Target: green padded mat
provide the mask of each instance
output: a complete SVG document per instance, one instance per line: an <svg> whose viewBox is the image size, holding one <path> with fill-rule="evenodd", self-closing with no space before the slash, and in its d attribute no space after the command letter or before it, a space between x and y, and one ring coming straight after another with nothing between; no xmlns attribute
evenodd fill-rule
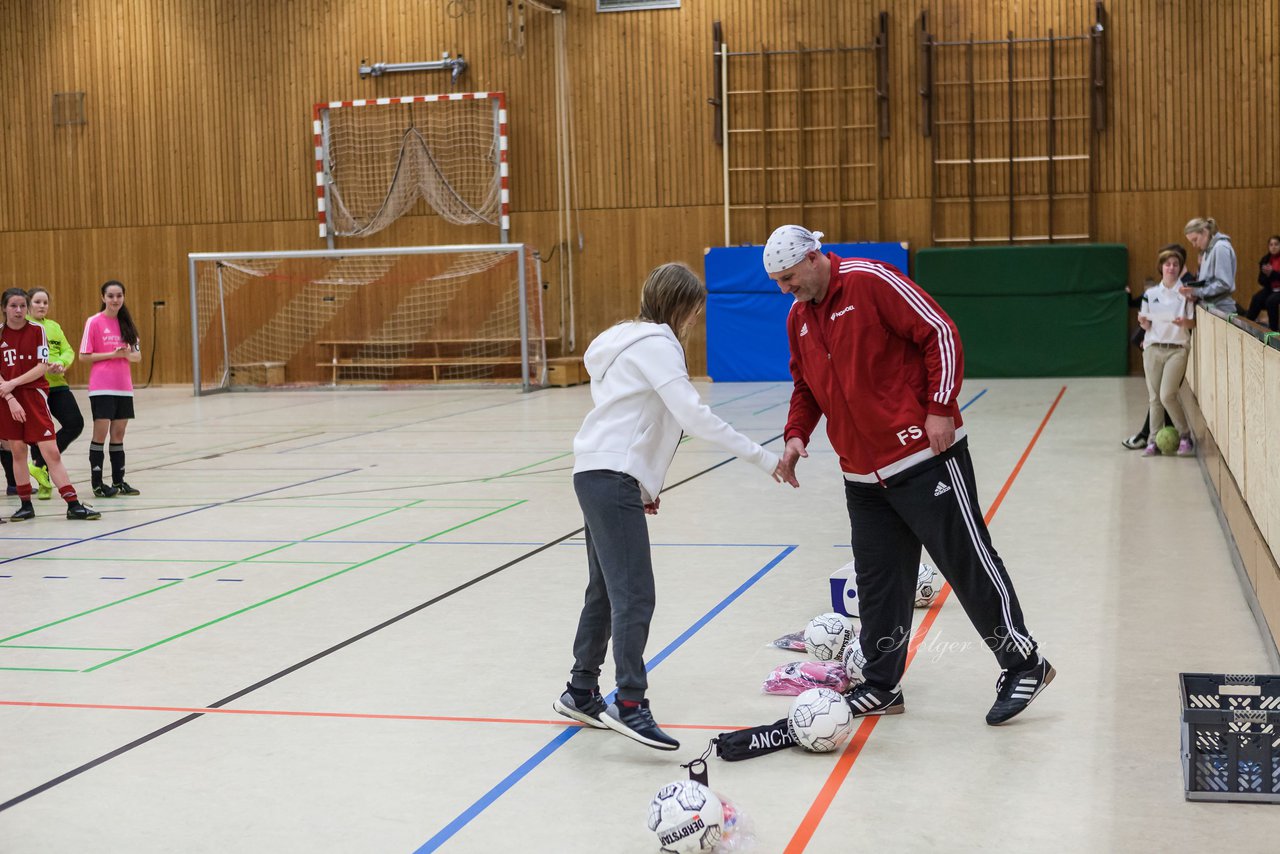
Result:
<svg viewBox="0 0 1280 854"><path fill-rule="evenodd" d="M915 256L915 280L939 302L958 326L963 344L966 377L1104 376L1128 374L1128 304L1124 286L1128 279L1127 247L1116 244L1065 244L1048 246L1016 246L918 250Z"/></svg>

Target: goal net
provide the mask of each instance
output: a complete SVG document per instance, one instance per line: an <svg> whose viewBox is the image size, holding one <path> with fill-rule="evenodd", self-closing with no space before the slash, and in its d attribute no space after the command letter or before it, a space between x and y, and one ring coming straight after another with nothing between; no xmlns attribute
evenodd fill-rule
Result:
<svg viewBox="0 0 1280 854"><path fill-rule="evenodd" d="M538 261L531 248L520 244L473 245L251 253L193 253L189 257L195 393L232 388L406 383L483 382L520 383L526 390L545 384L546 352Z"/></svg>
<svg viewBox="0 0 1280 854"><path fill-rule="evenodd" d="M316 150L317 202L321 238L332 236L368 236L385 228L423 201L446 221L459 225L488 223L500 228L500 240L505 242L509 231L506 116L503 93L458 93L316 104L313 113Z"/></svg>

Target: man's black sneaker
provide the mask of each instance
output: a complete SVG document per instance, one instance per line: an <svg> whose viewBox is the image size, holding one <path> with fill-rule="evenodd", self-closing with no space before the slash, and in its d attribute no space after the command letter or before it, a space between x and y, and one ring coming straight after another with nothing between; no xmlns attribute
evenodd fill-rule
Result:
<svg viewBox="0 0 1280 854"><path fill-rule="evenodd" d="M1035 663L1026 669L1015 671L1004 670L997 681L997 698L986 717L986 722L991 726L1003 724L1024 710L1030 703L1055 677L1056 671L1049 662L1037 653Z"/></svg>
<svg viewBox="0 0 1280 854"><path fill-rule="evenodd" d="M887 690L875 688L864 682L844 692L843 696L850 708L854 717L902 714L906 710L901 689Z"/></svg>
<svg viewBox="0 0 1280 854"><path fill-rule="evenodd" d="M134 496L140 495L140 491L128 484L127 482L122 481L117 483L112 483L112 487L119 495Z"/></svg>
<svg viewBox="0 0 1280 854"><path fill-rule="evenodd" d="M608 727L602 722L601 716L607 707L598 689L593 689L585 701L575 699L571 691L566 690L557 700L553 701L553 709L560 714L591 727L604 729Z"/></svg>
<svg viewBox="0 0 1280 854"><path fill-rule="evenodd" d="M33 519L36 515L32 506L28 503L24 503L16 512L9 517L9 521L14 522L18 522Z"/></svg>
<svg viewBox="0 0 1280 854"><path fill-rule="evenodd" d="M68 506L66 517L71 520L95 520L101 518L101 513L93 508L77 502Z"/></svg>
<svg viewBox="0 0 1280 854"><path fill-rule="evenodd" d="M649 707L649 700L637 701L628 701L620 700L608 705L600 719L606 726L643 744L662 750L679 750L679 742L668 735L657 726Z"/></svg>
<svg viewBox="0 0 1280 854"><path fill-rule="evenodd" d="M93 487L93 493L96 497L103 498L111 498L116 496L118 491L114 486L109 486L102 484L98 484Z"/></svg>

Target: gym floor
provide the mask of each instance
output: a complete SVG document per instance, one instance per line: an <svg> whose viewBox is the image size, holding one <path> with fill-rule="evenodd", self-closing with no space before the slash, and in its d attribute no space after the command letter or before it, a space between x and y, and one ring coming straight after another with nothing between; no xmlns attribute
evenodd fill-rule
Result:
<svg viewBox="0 0 1280 854"><path fill-rule="evenodd" d="M824 438L816 439L793 491L699 440L686 441L676 456L659 515L649 520L660 596L648 647L654 715L683 745L675 754L648 749L614 733L571 726L549 708L565 682L586 573L580 514L571 488L571 440L591 402L587 386L523 394L511 389L243 393L197 398L179 387L141 391L126 444L135 498L96 499L100 522L66 522L59 501L38 502L36 521L0 526L0 850L7 852L649 852L658 848L643 824L649 799L719 732L784 717L790 698L762 694L761 683L774 666L799 657L769 644L830 607L827 575L850 558L839 467ZM1276 829L1274 806L1184 802L1179 753L1179 671L1268 672L1269 663L1196 460L1141 457L1118 443L1141 422L1146 393L1140 378L968 381L962 393L982 504L1033 631L1059 676L1025 713L1001 729L984 725L999 671L952 597L916 613L919 643L903 683L907 714L863 723L844 753L813 755L794 749L735 764L710 759L711 787L736 803L753 824L758 854L893 847L893 851L1166 851L1265 850ZM789 383L700 385L717 414L778 450ZM69 454L73 473L86 472L84 439Z"/></svg>

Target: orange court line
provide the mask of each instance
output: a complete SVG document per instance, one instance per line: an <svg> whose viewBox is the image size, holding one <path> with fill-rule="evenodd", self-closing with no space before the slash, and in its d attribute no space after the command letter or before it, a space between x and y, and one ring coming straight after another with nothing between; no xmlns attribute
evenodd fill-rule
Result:
<svg viewBox="0 0 1280 854"><path fill-rule="evenodd" d="M24 701L0 701L0 706L94 710L110 710L242 715L334 718L368 720L393 720L443 722L490 723L565 726L585 726L576 722L565 719L532 719L359 713L283 710L246 709L110 704L68 703ZM743 726L692 724L664 724L665 728L695 730L735 731L748 728Z"/></svg>
<svg viewBox="0 0 1280 854"><path fill-rule="evenodd" d="M882 718L878 716L864 718L809 808L785 849L783 854L800 854L806 847L875 727ZM1063 385L999 493L984 516L984 521L989 525L1067 389ZM944 583L939 592L938 598L929 609L915 633L909 646L906 668L910 667L918 648L931 628L942 606L951 592L950 585Z"/></svg>

